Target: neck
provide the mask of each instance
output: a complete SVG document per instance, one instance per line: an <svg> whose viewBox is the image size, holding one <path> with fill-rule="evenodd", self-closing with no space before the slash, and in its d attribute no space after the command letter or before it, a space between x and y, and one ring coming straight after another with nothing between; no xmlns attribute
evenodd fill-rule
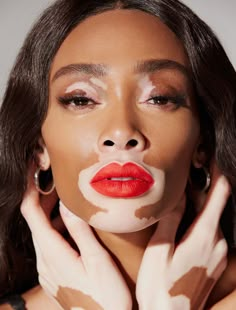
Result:
<svg viewBox="0 0 236 310"><path fill-rule="evenodd" d="M103 245L109 252L119 268L130 290L134 300L135 300L135 287L137 279L139 269L145 249L155 229L155 224L145 229L137 232L129 233L118 234L112 233L96 230L96 233L99 240ZM132 308L135 309L135 307Z"/></svg>

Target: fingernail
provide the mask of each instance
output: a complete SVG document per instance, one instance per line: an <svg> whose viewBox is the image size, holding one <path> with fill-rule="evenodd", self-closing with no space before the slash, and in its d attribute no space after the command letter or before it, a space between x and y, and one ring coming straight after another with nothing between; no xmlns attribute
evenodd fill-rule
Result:
<svg viewBox="0 0 236 310"><path fill-rule="evenodd" d="M59 203L60 207L60 210L62 214L66 217L71 217L75 215L67 208L66 208L64 204L60 201Z"/></svg>

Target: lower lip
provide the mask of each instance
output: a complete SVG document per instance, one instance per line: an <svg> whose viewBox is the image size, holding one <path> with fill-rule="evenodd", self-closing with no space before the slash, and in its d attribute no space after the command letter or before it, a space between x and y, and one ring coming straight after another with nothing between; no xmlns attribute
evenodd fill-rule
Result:
<svg viewBox="0 0 236 310"><path fill-rule="evenodd" d="M91 184L94 189L99 193L106 196L110 197L119 198L130 198L140 196L147 192L151 187L154 184L143 181L145 180L136 179L124 181L123 180L119 181L117 181L106 179L101 180L101 181Z"/></svg>

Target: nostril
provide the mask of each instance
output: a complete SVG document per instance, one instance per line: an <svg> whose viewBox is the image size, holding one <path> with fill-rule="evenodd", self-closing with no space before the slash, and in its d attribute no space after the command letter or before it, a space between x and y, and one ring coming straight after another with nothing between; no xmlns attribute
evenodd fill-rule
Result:
<svg viewBox="0 0 236 310"><path fill-rule="evenodd" d="M132 139L128 141L127 145L133 147L137 146L138 142L137 140L133 139Z"/></svg>
<svg viewBox="0 0 236 310"><path fill-rule="evenodd" d="M131 139L126 143L125 148L125 149L128 148L132 148L137 146L138 145L138 141L135 139ZM123 148L122 145L121 145L118 143L116 143L111 140L105 140L103 143L104 146L112 146L116 145L118 148L121 147Z"/></svg>
<svg viewBox="0 0 236 310"><path fill-rule="evenodd" d="M110 140L106 140L105 142L104 140L104 145L107 146L113 146L114 144L114 142Z"/></svg>

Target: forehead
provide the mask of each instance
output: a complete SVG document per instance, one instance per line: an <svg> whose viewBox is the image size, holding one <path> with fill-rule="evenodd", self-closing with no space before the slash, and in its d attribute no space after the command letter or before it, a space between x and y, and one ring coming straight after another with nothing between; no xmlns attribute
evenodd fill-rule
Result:
<svg viewBox="0 0 236 310"><path fill-rule="evenodd" d="M185 66L188 66L188 60L184 48L179 40L171 30L158 18L150 14L137 10L112 10L89 17L79 24L67 37L62 44L57 53L53 62L51 70L51 77L61 67L71 64L82 63L97 63L105 64L109 67L119 69L125 67L132 67L133 64L146 59L167 59L172 60Z"/></svg>

